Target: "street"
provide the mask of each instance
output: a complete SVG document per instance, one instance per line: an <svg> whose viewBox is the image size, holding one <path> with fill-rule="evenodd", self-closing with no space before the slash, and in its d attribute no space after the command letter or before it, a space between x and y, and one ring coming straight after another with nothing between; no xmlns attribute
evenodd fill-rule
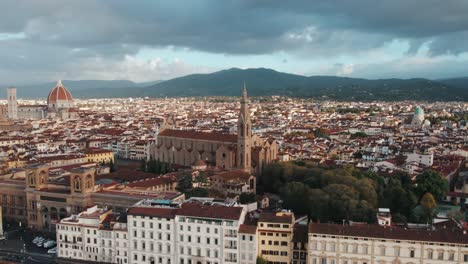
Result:
<svg viewBox="0 0 468 264"><path fill-rule="evenodd" d="M41 247L37 247L32 241L35 235L31 232L26 231L17 226L6 227L5 234L6 239L0 241L0 260L13 262L16 263L57 263L55 257L50 254L47 254L47 249Z"/></svg>

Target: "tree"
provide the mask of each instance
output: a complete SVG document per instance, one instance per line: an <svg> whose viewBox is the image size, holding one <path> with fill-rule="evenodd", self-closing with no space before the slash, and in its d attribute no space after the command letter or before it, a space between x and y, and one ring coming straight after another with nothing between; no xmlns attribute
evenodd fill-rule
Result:
<svg viewBox="0 0 468 264"><path fill-rule="evenodd" d="M394 214L392 212L392 221L396 223L401 223L406 224L407 222L407 217L403 215L398 213Z"/></svg>
<svg viewBox="0 0 468 264"><path fill-rule="evenodd" d="M146 172L147 170L147 168L148 162L144 159L141 160L140 169L141 171Z"/></svg>
<svg viewBox="0 0 468 264"><path fill-rule="evenodd" d="M266 259L261 256L258 256L256 260L256 264L267 264L268 262Z"/></svg>
<svg viewBox="0 0 468 264"><path fill-rule="evenodd" d="M207 184L208 180L205 174L206 173L202 171L202 173L201 171L197 177L196 175L194 182L199 183L203 186Z"/></svg>
<svg viewBox="0 0 468 264"><path fill-rule="evenodd" d="M448 189L448 183L446 179L439 173L431 170L427 170L420 174L416 178L416 192L421 198L424 194L428 193L432 194L433 197L438 200L442 199L446 193Z"/></svg>
<svg viewBox="0 0 468 264"><path fill-rule="evenodd" d="M384 191L382 196L380 205L383 207L390 208L392 214L401 214L408 218L412 215L412 209L417 205L417 200L411 190L407 190L402 188L399 184L395 184L387 187Z"/></svg>
<svg viewBox="0 0 468 264"><path fill-rule="evenodd" d="M368 135L366 133L362 132L357 132L351 135L351 137L352 139L357 138L366 138Z"/></svg>
<svg viewBox="0 0 468 264"><path fill-rule="evenodd" d="M179 177L177 186L177 190L183 193L187 193L188 191L192 189L192 178L191 174L184 174Z"/></svg>
<svg viewBox="0 0 468 264"><path fill-rule="evenodd" d="M309 192L309 196L308 198L310 206L309 207L309 214L311 219L316 221L320 220L321 221L327 221L328 219L328 215L329 211L328 209L329 195L321 189L310 189Z"/></svg>
<svg viewBox="0 0 468 264"><path fill-rule="evenodd" d="M284 187L281 192L283 200L284 207L292 210L298 214L309 214L309 202L307 198L309 193L309 188L302 183L298 182L291 182Z"/></svg>
<svg viewBox="0 0 468 264"><path fill-rule="evenodd" d="M240 195L239 200L241 204L249 204L255 202L256 202L256 197L254 193L248 192L242 192Z"/></svg>
<svg viewBox="0 0 468 264"><path fill-rule="evenodd" d="M370 204L366 201L364 200L360 200L356 208L351 212L352 216L352 220L357 221L371 223L375 223L376 221L376 209Z"/></svg>
<svg viewBox="0 0 468 264"><path fill-rule="evenodd" d="M355 189L359 192L360 200L365 200L371 207L375 209L377 207L378 203L378 197L376 191L376 189L372 180L364 178L365 179L358 180L355 184Z"/></svg>
<svg viewBox="0 0 468 264"><path fill-rule="evenodd" d="M432 194L428 192L426 192L421 199L420 204L422 208L426 218L425 217L426 221L431 222L437 206L436 202Z"/></svg>
<svg viewBox="0 0 468 264"><path fill-rule="evenodd" d="M191 197L207 197L209 196L209 192L208 189L199 187L196 187L189 191L188 194Z"/></svg>
<svg viewBox="0 0 468 264"><path fill-rule="evenodd" d="M115 172L116 171L116 167L113 160L111 159L109 163L110 172Z"/></svg>
<svg viewBox="0 0 468 264"><path fill-rule="evenodd" d="M332 184L324 188L324 191L328 194L329 198L328 209L334 213L330 215L330 219L338 222L344 220L342 219L351 220L352 212L355 211L359 203L359 195L357 191L353 188L342 184Z"/></svg>

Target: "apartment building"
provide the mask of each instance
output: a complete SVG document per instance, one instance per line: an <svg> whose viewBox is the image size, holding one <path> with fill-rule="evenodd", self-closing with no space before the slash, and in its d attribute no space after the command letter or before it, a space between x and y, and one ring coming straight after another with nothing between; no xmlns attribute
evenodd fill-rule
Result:
<svg viewBox="0 0 468 264"><path fill-rule="evenodd" d="M175 252L176 241L175 238L175 218L178 206L167 201L150 200L146 200L138 203L128 210L128 230L129 244L128 246L130 254L130 263L176 263Z"/></svg>
<svg viewBox="0 0 468 264"><path fill-rule="evenodd" d="M56 225L57 230L57 255L61 258L68 258L88 261L112 263L128 263L128 260L123 257L128 255L126 247L122 247L122 243L119 239L127 240L127 225L125 215L116 214L109 210L94 206L77 215L73 215L63 219Z"/></svg>
<svg viewBox="0 0 468 264"><path fill-rule="evenodd" d="M258 251L259 255L266 259L268 263L281 264L287 264L291 262L292 254L292 244L293 239L295 218L293 213L289 211L280 211L282 212L270 213L263 213L261 214L257 224L258 230Z"/></svg>
<svg viewBox="0 0 468 264"><path fill-rule="evenodd" d="M142 200L127 210L126 218L95 206L79 214L61 220L57 226L58 256L62 258L70 258L88 261L124 264L145 263L169 264L173 263L192 264L255 263L257 254L256 226L244 225L244 221L247 208L233 203L218 202L210 198L193 198L181 203L157 199Z"/></svg>
<svg viewBox="0 0 468 264"><path fill-rule="evenodd" d="M247 264L255 264L258 253L257 246L258 243L257 238L258 233L256 225L246 224L242 224L239 229L240 254L240 263Z"/></svg>
<svg viewBox="0 0 468 264"><path fill-rule="evenodd" d="M385 264L402 263L423 264L468 263L468 236L459 227L445 228L434 230L419 230L373 225L349 225L314 223L310 223L308 229L309 237L308 256L310 264Z"/></svg>

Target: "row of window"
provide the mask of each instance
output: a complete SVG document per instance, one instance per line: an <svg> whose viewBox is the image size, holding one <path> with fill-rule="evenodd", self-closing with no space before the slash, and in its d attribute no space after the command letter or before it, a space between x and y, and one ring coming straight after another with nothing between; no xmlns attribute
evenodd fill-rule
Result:
<svg viewBox="0 0 468 264"><path fill-rule="evenodd" d="M282 233L274 232L276 233L270 232L260 232L260 235L263 236L274 236L279 237L279 236L283 237L287 237L289 235L286 233Z"/></svg>
<svg viewBox="0 0 468 264"><path fill-rule="evenodd" d="M286 241L274 241L270 240L266 241L265 240L261 240L261 244L264 245L269 244L267 245L282 246L286 246L286 247L288 246L288 242Z"/></svg>
<svg viewBox="0 0 468 264"><path fill-rule="evenodd" d="M263 255L280 256L286 256L284 257L288 256L288 252L287 251L283 251L267 250L262 250L261 253Z"/></svg>
<svg viewBox="0 0 468 264"><path fill-rule="evenodd" d="M155 237L153 232L149 232L149 236L147 237L147 231L143 230L141 230L139 235L137 230L133 230L133 238L146 238L154 239L154 237ZM163 235L163 233L159 232L157 232L157 237L160 241L162 239ZM169 240L171 239L171 235L170 233L166 233L165 236L167 240Z"/></svg>

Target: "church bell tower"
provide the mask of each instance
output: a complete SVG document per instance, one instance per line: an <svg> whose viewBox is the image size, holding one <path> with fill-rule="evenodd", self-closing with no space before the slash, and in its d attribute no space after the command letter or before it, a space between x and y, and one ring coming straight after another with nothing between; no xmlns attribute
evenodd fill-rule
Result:
<svg viewBox="0 0 468 264"><path fill-rule="evenodd" d="M246 171L249 172L251 171L251 154L252 134L251 130L252 126L250 117L250 113L248 104L247 91L246 86L244 81L244 86L241 101L240 114L239 112L237 135L237 167Z"/></svg>

